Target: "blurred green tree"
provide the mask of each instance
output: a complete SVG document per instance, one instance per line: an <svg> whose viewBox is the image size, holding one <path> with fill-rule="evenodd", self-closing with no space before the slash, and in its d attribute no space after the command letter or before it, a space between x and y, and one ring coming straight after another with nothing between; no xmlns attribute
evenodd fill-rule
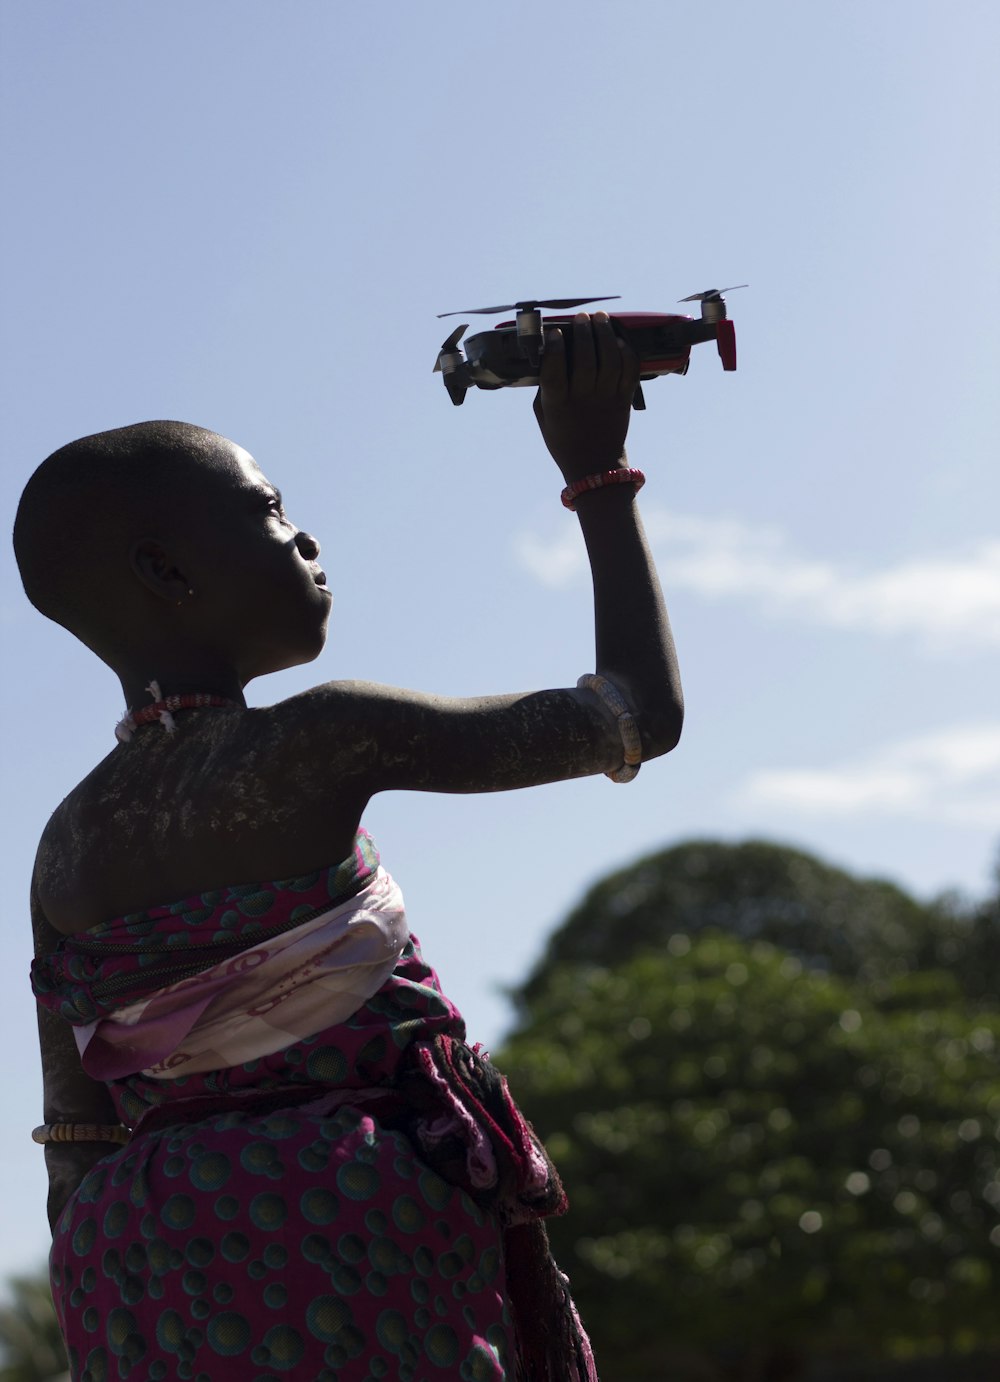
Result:
<svg viewBox="0 0 1000 1382"><path fill-rule="evenodd" d="M1000 924L1000 852L999 850L993 872L993 886L991 892L979 902L971 903L960 896L948 895L938 900L936 908L962 942L954 967L966 994L980 1007L1000 1007Z"/></svg>
<svg viewBox="0 0 1000 1382"><path fill-rule="evenodd" d="M608 1382L699 1376L798 1377L807 1357L890 1357L1000 1347L995 1303L1000 1279L1000 1012L971 1008L955 966L941 968L945 945L975 934L964 911L925 908L887 883L865 884L798 852L771 845L730 846L701 843L656 855L598 885L568 921L522 992L522 1022L498 1059L560 1167L573 1206L569 1218L549 1225L557 1257L569 1273ZM685 1348L703 1371L682 1370Z"/></svg>
<svg viewBox="0 0 1000 1382"><path fill-rule="evenodd" d="M31 1276L15 1276L6 1281L5 1298L0 1305L0 1382L53 1382L57 1379L68 1379L68 1364L52 1301L47 1271Z"/></svg>
<svg viewBox="0 0 1000 1382"><path fill-rule="evenodd" d="M850 977L878 987L914 970L951 968L966 991L989 1006L998 1006L997 986L984 983L981 960L987 955L1000 962L1000 923L996 900L977 909L952 896L934 904L922 904L889 881L858 878L801 851L759 839L737 844L697 840L654 853L596 883L553 935L531 977L511 996L524 1005L543 989L551 972L562 965L582 963L612 965L643 950L662 950L670 935L720 931L744 941L765 940L800 959L807 966Z"/></svg>

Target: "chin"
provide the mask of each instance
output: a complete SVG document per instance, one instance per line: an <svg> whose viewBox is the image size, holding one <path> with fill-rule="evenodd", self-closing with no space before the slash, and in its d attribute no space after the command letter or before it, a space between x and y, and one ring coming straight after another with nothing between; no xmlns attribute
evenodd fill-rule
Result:
<svg viewBox="0 0 1000 1382"><path fill-rule="evenodd" d="M309 645L303 645L293 649L274 650L271 656L243 672L241 679L244 686L249 682L260 677L311 663L319 657L326 644L326 631L325 626Z"/></svg>

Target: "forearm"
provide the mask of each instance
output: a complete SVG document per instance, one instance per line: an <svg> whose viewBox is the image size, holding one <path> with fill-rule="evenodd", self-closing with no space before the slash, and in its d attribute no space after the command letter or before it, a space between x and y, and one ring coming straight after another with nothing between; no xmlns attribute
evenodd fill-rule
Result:
<svg viewBox="0 0 1000 1382"><path fill-rule="evenodd" d="M594 588L596 669L618 685L636 711L646 759L670 751L679 739L683 716L683 696L672 634L657 572L648 548L632 485L619 485L586 492L576 499L576 508L590 560Z"/></svg>
<svg viewBox="0 0 1000 1382"><path fill-rule="evenodd" d="M92 1079L83 1071L70 1025L57 1015L39 1008L39 1032L43 1077L43 1117L45 1123L102 1124L117 1124L119 1120L106 1086ZM48 1211L50 1226L54 1225L65 1204L94 1164L115 1148L111 1142L51 1143L44 1148L49 1182Z"/></svg>
<svg viewBox="0 0 1000 1382"><path fill-rule="evenodd" d="M62 1123L117 1124L119 1120L106 1086L88 1076L83 1069L71 1025L58 1015L39 1006L38 1025L43 1082L43 1121L47 1124ZM48 1143L44 1153L49 1180L48 1217L52 1228L66 1203L92 1166L113 1149L114 1143ZM50 954L61 938L45 918L33 880L31 892L31 911L36 955Z"/></svg>
<svg viewBox="0 0 1000 1382"><path fill-rule="evenodd" d="M675 651L660 586L636 508L634 484L618 482L577 493L574 502L588 550L594 585L597 670L616 682L636 714L645 759L671 750L680 736L683 702ZM626 466L624 446L639 369L637 358L615 334L607 314L598 311L592 321L582 312L572 323L573 363L570 371L562 329L548 333L535 414L545 442L569 486L579 482Z"/></svg>

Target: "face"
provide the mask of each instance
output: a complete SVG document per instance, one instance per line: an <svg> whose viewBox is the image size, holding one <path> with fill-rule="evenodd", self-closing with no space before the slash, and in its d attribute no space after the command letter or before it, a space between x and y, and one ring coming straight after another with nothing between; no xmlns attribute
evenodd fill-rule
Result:
<svg viewBox="0 0 1000 1382"><path fill-rule="evenodd" d="M313 660L324 646L332 598L318 560L320 543L293 523L284 511L280 494L246 451L230 442L221 443L203 503L187 531L191 587L197 592L190 605L192 615L208 621L217 647L228 651L244 682L261 675Z"/></svg>

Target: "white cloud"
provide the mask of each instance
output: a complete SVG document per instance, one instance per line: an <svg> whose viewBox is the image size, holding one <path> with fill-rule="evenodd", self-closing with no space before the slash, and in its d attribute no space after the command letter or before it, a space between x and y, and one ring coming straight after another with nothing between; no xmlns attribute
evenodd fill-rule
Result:
<svg viewBox="0 0 1000 1382"><path fill-rule="evenodd" d="M542 584L551 588L564 588L572 584L586 569L586 560L579 532L570 531L553 540L546 540L533 533L522 531L514 537L514 554L519 565Z"/></svg>
<svg viewBox="0 0 1000 1382"><path fill-rule="evenodd" d="M922 817L996 830L1000 821L1000 721L955 726L888 745L868 757L832 767L766 770L753 774L738 791L739 800L746 805L780 807L826 815L862 814L867 812Z"/></svg>
<svg viewBox="0 0 1000 1382"><path fill-rule="evenodd" d="M984 540L959 553L910 558L879 569L865 571L827 560L811 560L794 553L779 529L752 526L740 521L664 513L654 508L643 516L667 589L692 591L709 600L751 600L766 612L838 628L894 635L916 635L934 647L1000 645L1000 541ZM567 531L552 541L524 531L515 539L515 559L540 582L554 588L570 585L586 568L578 533Z"/></svg>

